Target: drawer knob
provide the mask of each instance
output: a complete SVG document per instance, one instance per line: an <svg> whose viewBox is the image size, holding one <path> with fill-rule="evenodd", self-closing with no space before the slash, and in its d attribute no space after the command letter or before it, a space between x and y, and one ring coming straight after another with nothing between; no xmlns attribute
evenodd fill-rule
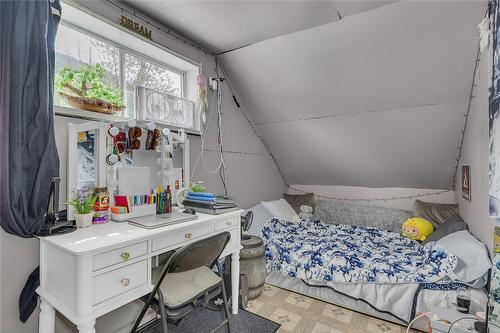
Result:
<svg viewBox="0 0 500 333"><path fill-rule="evenodd" d="M128 278L123 278L121 281L122 286L127 287L130 283L130 279Z"/></svg>
<svg viewBox="0 0 500 333"><path fill-rule="evenodd" d="M186 239L191 239L192 238L192 234L190 233L186 233L185 236Z"/></svg>
<svg viewBox="0 0 500 333"><path fill-rule="evenodd" d="M128 252L125 252L121 253L121 258L125 261L127 261L130 257L130 253Z"/></svg>
<svg viewBox="0 0 500 333"><path fill-rule="evenodd" d="M232 224L232 222L231 221L227 221L226 224L227 226L231 226Z"/></svg>

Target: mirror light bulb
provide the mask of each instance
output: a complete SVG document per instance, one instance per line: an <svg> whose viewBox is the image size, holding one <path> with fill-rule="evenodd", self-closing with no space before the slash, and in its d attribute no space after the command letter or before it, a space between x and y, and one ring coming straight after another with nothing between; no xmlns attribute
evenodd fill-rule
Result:
<svg viewBox="0 0 500 333"><path fill-rule="evenodd" d="M110 129L108 131L109 134L113 137L119 134L119 130L118 128L113 126L114 127L110 127Z"/></svg>

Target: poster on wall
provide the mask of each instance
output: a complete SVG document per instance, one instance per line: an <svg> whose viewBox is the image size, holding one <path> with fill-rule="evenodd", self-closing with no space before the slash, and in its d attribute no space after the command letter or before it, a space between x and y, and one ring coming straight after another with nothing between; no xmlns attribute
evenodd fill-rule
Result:
<svg viewBox="0 0 500 333"><path fill-rule="evenodd" d="M490 5L491 35L491 45L493 53L492 62L492 74L490 83L489 106L489 208L490 216L496 218L500 218L500 118L500 57L500 47L499 43L500 31L499 27L500 23L500 19L498 13L498 1L492 1Z"/></svg>
<svg viewBox="0 0 500 333"><path fill-rule="evenodd" d="M470 202L471 201L470 172L470 165L462 165L462 175L461 179L462 197L466 200Z"/></svg>

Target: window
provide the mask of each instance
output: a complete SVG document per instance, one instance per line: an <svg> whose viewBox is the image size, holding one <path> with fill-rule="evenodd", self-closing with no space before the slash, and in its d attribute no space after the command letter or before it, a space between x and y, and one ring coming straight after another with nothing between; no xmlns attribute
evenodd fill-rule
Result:
<svg viewBox="0 0 500 333"><path fill-rule="evenodd" d="M55 70L57 74L62 68L67 67L74 69L82 67L86 65L94 66L99 63L104 68L106 75L105 80L105 84L120 88L120 51L117 47L63 25L61 25L58 30L56 42L56 55ZM64 100L56 93L55 96L55 104L60 105L67 106Z"/></svg>
<svg viewBox="0 0 500 333"><path fill-rule="evenodd" d="M122 117L137 118L137 110L135 110L135 85L156 90L173 96L184 97L184 71L176 70L165 64L117 45L91 33L65 25L61 25L57 34L56 47L56 74L65 67L77 69L87 66L95 67L98 63L102 67L105 73L104 83L120 92L124 98L125 106ZM55 105L68 106L63 98L56 92L54 97Z"/></svg>
<svg viewBox="0 0 500 333"><path fill-rule="evenodd" d="M159 64L144 60L131 54L125 53L124 60L126 89L125 87L125 96L127 108L134 108L134 104L135 86L140 86L160 91L178 97L182 97L182 76L180 73L174 72Z"/></svg>

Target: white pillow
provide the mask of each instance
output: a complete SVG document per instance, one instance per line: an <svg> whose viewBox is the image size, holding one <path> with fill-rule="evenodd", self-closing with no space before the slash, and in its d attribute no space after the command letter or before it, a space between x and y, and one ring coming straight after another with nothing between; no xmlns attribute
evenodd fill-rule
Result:
<svg viewBox="0 0 500 333"><path fill-rule="evenodd" d="M272 216L286 221L291 221L296 222L300 221L300 219L294 210L287 201L283 199L273 201L265 202L261 201L262 205L267 209Z"/></svg>
<svg viewBox="0 0 500 333"><path fill-rule="evenodd" d="M492 266L492 264L489 258L487 247L466 230L462 230L450 234L438 240L437 242L458 257L458 262L454 272L456 276L450 277L454 280L470 285L476 288L482 287L487 283L486 279L482 279Z"/></svg>

